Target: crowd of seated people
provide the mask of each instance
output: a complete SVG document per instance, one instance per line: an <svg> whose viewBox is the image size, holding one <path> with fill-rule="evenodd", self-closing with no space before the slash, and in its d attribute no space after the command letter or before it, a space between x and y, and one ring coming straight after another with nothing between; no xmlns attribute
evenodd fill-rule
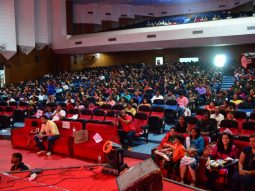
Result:
<svg viewBox="0 0 255 191"><path fill-rule="evenodd" d="M199 166L199 161L205 147L205 137L212 141L216 141L219 137L219 128L222 120L226 119L235 120L234 113L238 106L241 102L236 104L234 96L236 94L244 99L248 96L254 99L253 81L245 78L241 78L242 71L239 69L235 72L236 82L230 91L220 90L221 72L217 69L209 69L200 63L180 63L176 64L166 64L162 66L157 66L141 64L88 69L78 72L69 73L67 72L56 75L52 75L48 74L37 80L24 82L6 87L1 89L2 101L9 105L14 102L27 104L27 109L31 111L31 115L39 109L43 110L44 115L53 120L63 120L72 109L77 109L82 112L84 108L93 112L100 110L103 105L107 104L113 107L117 105L122 105L122 110L118 119L123 131L120 137L122 143L132 146L135 133L133 118L142 106L147 106L152 109L155 100L163 100L164 103L171 100L177 102L178 123L175 128L169 131L177 133L185 134L186 138L184 142L182 137L176 137L171 133L162 145L162 148L166 147L168 142L173 142L168 147L173 151L175 159L169 165L174 167L171 172L172 174L180 169L179 180L185 182L185 173L189 172L191 176L191 181L192 185L196 185L197 180L196 171ZM194 113L198 110L200 105L208 104L202 118L191 128L184 116L186 108L194 109ZM163 156L166 154L165 160L168 162L169 155L163 152ZM183 146L187 148L183 157ZM245 94L248 86L249 95ZM213 184L209 183L208 188ZM213 174L212 177L217 176Z"/></svg>
<svg viewBox="0 0 255 191"><path fill-rule="evenodd" d="M147 27L162 26L166 26L179 24L192 23L202 22L219 20L226 19L239 18L253 16L253 12L252 11L242 12L221 11L213 11L215 12L211 12L196 14L192 15L172 16L156 18L149 21L144 22L140 24L139 23L139 27Z"/></svg>

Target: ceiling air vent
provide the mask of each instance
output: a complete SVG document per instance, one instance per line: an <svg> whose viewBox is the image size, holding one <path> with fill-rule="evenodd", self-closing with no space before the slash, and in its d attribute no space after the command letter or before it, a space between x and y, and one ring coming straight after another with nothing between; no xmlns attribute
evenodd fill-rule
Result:
<svg viewBox="0 0 255 191"><path fill-rule="evenodd" d="M234 5L236 6L240 4L240 2L235 2Z"/></svg>
<svg viewBox="0 0 255 191"><path fill-rule="evenodd" d="M107 15L111 15L111 13L104 13Z"/></svg>
<svg viewBox="0 0 255 191"><path fill-rule="evenodd" d="M77 41L76 40L75 45L79 45L82 44L82 41Z"/></svg>
<svg viewBox="0 0 255 191"><path fill-rule="evenodd" d="M148 15L153 16L155 14L153 13L148 13Z"/></svg>
<svg viewBox="0 0 255 191"><path fill-rule="evenodd" d="M200 30L196 31L191 32L194 34L203 34L203 30Z"/></svg>
<svg viewBox="0 0 255 191"><path fill-rule="evenodd" d="M121 14L121 17L127 17L127 14Z"/></svg>
<svg viewBox="0 0 255 191"><path fill-rule="evenodd" d="M152 35L147 35L147 38L156 38L156 34L150 34Z"/></svg>
<svg viewBox="0 0 255 191"><path fill-rule="evenodd" d="M255 26L249 26L248 25L247 30L255 30Z"/></svg>
<svg viewBox="0 0 255 191"><path fill-rule="evenodd" d="M162 14L167 14L167 12L165 11L163 12L160 13Z"/></svg>
<svg viewBox="0 0 255 191"><path fill-rule="evenodd" d="M227 6L225 5L219 5L219 8L225 8Z"/></svg>
<svg viewBox="0 0 255 191"><path fill-rule="evenodd" d="M116 41L116 38L109 38L108 41Z"/></svg>
<svg viewBox="0 0 255 191"><path fill-rule="evenodd" d="M88 11L87 14L93 14L93 11Z"/></svg>

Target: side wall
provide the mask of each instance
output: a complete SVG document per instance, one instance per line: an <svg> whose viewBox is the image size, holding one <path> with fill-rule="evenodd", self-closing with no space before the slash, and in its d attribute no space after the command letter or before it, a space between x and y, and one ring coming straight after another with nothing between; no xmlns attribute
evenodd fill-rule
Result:
<svg viewBox="0 0 255 191"><path fill-rule="evenodd" d="M189 48L168 49L158 50L130 52L109 53L93 54L86 54L82 56L75 57L72 59L64 60L70 62L71 70L76 71L86 67L111 66L109 65L128 64L141 63L154 64L155 62L155 56L162 56L165 58L165 62L167 62L179 60L180 57L198 57L202 61L213 63L213 60L216 54L225 54L229 59L229 64L233 60L238 61L241 54L245 52L255 52L255 45L239 45L237 46L231 46L211 47Z"/></svg>
<svg viewBox="0 0 255 191"><path fill-rule="evenodd" d="M8 61L8 65L5 66L6 85L7 84L16 83L25 80L31 80L36 79L42 76L46 73L53 73L57 71L57 66L54 62L54 59L55 60L53 51L47 47L43 48L45 49L39 50L35 50L35 49L28 55L25 54L19 51Z"/></svg>

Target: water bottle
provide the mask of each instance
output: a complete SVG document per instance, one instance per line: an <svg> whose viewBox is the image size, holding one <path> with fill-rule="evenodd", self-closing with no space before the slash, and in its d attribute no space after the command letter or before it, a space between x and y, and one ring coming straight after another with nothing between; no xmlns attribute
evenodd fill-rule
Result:
<svg viewBox="0 0 255 191"><path fill-rule="evenodd" d="M74 137L76 130L75 126L74 128L73 126L73 137Z"/></svg>
<svg viewBox="0 0 255 191"><path fill-rule="evenodd" d="M99 153L98 158L98 164L101 164L101 155Z"/></svg>

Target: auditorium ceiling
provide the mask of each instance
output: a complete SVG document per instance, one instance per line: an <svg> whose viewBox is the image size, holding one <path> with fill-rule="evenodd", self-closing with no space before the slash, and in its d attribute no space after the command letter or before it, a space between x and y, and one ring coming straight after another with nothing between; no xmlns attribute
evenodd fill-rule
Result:
<svg viewBox="0 0 255 191"><path fill-rule="evenodd" d="M73 0L74 3L82 4L93 3L111 4L123 4L140 5L146 5L151 4L155 5L170 4L174 4L191 3L206 2L211 1L215 1L213 0Z"/></svg>

